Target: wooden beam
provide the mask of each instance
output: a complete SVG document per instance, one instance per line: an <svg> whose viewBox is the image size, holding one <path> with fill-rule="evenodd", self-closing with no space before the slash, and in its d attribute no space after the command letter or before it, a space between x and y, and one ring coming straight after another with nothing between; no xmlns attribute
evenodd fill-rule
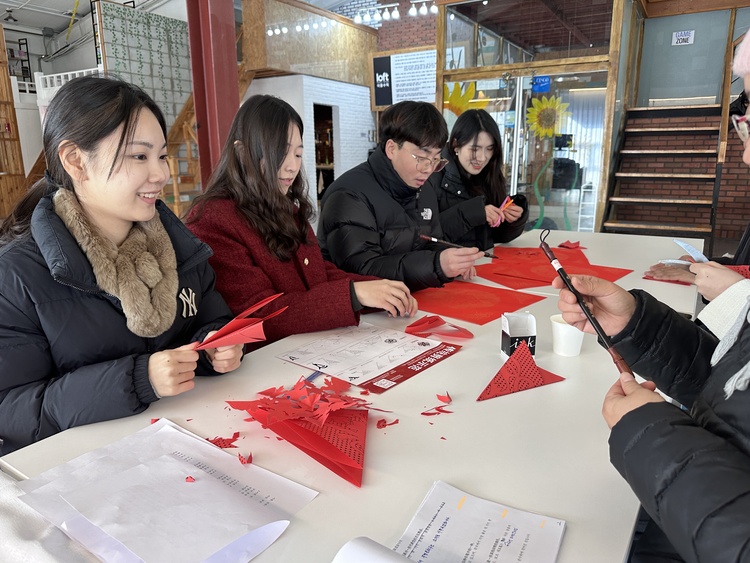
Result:
<svg viewBox="0 0 750 563"><path fill-rule="evenodd" d="M590 46L592 43L590 39L576 26L568 21L553 0L536 0L542 5L577 39L586 46Z"/></svg>
<svg viewBox="0 0 750 563"><path fill-rule="evenodd" d="M462 69L444 72L443 83L490 78L496 78L506 73L513 77L531 74L532 70L539 74L554 74L570 72L587 72L609 70L609 55L599 55L595 56L526 62L502 65L495 65L472 69Z"/></svg>
<svg viewBox="0 0 750 563"><path fill-rule="evenodd" d="M242 29L242 61L244 68L251 69L258 69L267 67L266 34L265 26L266 24L264 0L242 0L242 12L243 16Z"/></svg>
<svg viewBox="0 0 750 563"><path fill-rule="evenodd" d="M446 7L443 5L439 5L436 26L436 90L435 103L437 108L442 114L444 85L444 72L446 60Z"/></svg>
<svg viewBox="0 0 750 563"><path fill-rule="evenodd" d="M704 12L724 10L737 8L748 7L748 0L666 0L660 1L646 0L647 6L645 10L648 18L670 16Z"/></svg>

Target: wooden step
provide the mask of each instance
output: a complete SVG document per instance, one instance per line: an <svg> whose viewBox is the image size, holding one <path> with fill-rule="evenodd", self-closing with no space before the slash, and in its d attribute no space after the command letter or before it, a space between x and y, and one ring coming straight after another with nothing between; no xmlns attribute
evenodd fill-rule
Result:
<svg viewBox="0 0 750 563"><path fill-rule="evenodd" d="M608 198L610 203L619 204L659 205L671 205L694 206L712 206L712 200L708 199L689 199L667 198L635 197L626 197L616 196Z"/></svg>
<svg viewBox="0 0 750 563"><path fill-rule="evenodd" d="M642 222L607 220L603 224L604 227L610 229L637 231L681 232L688 233L702 233L711 234L711 229L710 225L702 226L696 225L674 224L670 225L661 223Z"/></svg>
<svg viewBox="0 0 750 563"><path fill-rule="evenodd" d="M639 179L648 178L663 179L686 180L714 180L717 176L714 174L683 174L667 173L645 172L616 172L615 175L618 178L624 178Z"/></svg>
<svg viewBox="0 0 750 563"><path fill-rule="evenodd" d="M637 118L668 117L709 116L719 116L721 113L721 105L717 104L706 104L702 105L663 106L634 107L627 110L628 117Z"/></svg>
<svg viewBox="0 0 750 563"><path fill-rule="evenodd" d="M639 156L687 156L713 156L717 155L717 151L712 149L676 150L660 150L624 149L620 151L620 155Z"/></svg>
<svg viewBox="0 0 750 563"><path fill-rule="evenodd" d="M675 127L638 127L626 126L624 130L625 134L642 135L677 135L694 134L698 135L707 134L718 134L720 130L720 126L697 126Z"/></svg>

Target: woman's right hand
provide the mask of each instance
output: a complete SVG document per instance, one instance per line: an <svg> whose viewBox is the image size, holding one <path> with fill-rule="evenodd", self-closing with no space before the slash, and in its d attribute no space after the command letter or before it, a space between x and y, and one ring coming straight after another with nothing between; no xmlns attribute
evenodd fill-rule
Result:
<svg viewBox="0 0 750 563"><path fill-rule="evenodd" d="M173 396L193 389L194 385L195 371L199 357L199 352L193 349L196 343L191 343L180 347L155 353L150 356L148 364L148 374L151 384L155 391L160 397Z"/></svg>
<svg viewBox="0 0 750 563"><path fill-rule="evenodd" d="M384 309L392 316L402 316L411 317L417 313L418 308L416 299L412 296L409 289L403 282L391 280L382 279L377 280L358 282L353 283L355 293L360 304L366 307Z"/></svg>
<svg viewBox="0 0 750 563"><path fill-rule="evenodd" d="M494 226L498 221L501 217L504 218L502 211L498 207L491 205L485 205L486 221L490 226Z"/></svg>
<svg viewBox="0 0 750 563"><path fill-rule="evenodd" d="M610 336L617 334L623 330L635 312L636 300L631 294L619 286L611 282L591 276L570 276L573 286L582 296L588 307L606 334ZM558 306L566 322L585 332L591 333L595 332L578 303L575 295L567 289L561 278L557 277L553 280L553 287L560 290Z"/></svg>

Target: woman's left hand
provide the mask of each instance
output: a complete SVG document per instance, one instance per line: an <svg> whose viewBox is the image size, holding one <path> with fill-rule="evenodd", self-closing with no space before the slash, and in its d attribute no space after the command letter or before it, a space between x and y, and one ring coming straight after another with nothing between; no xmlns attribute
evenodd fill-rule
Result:
<svg viewBox="0 0 750 563"><path fill-rule="evenodd" d="M214 370L219 373L228 373L239 367L242 358L243 348L242 344L205 349ZM206 338L212 336L217 331L212 331L207 334Z"/></svg>
<svg viewBox="0 0 750 563"><path fill-rule="evenodd" d="M502 211L505 221L512 223L518 220L522 217L523 213L523 208L514 204L512 204Z"/></svg>

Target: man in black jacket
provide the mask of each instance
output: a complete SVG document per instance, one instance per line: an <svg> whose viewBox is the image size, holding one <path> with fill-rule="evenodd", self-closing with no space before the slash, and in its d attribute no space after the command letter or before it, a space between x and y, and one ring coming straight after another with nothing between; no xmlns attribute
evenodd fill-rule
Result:
<svg viewBox="0 0 750 563"><path fill-rule="evenodd" d="M421 239L420 235L441 238L437 198L431 186L425 183L431 174L442 169L446 162L439 156L448 136L445 121L434 106L425 102L404 101L390 107L381 115L378 147L365 162L344 174L327 189L322 201L322 208L318 229L318 238L324 257L345 271L403 281L411 290L440 286L458 276L467 279L473 274L473 262L483 254L475 248L449 248Z"/></svg>

